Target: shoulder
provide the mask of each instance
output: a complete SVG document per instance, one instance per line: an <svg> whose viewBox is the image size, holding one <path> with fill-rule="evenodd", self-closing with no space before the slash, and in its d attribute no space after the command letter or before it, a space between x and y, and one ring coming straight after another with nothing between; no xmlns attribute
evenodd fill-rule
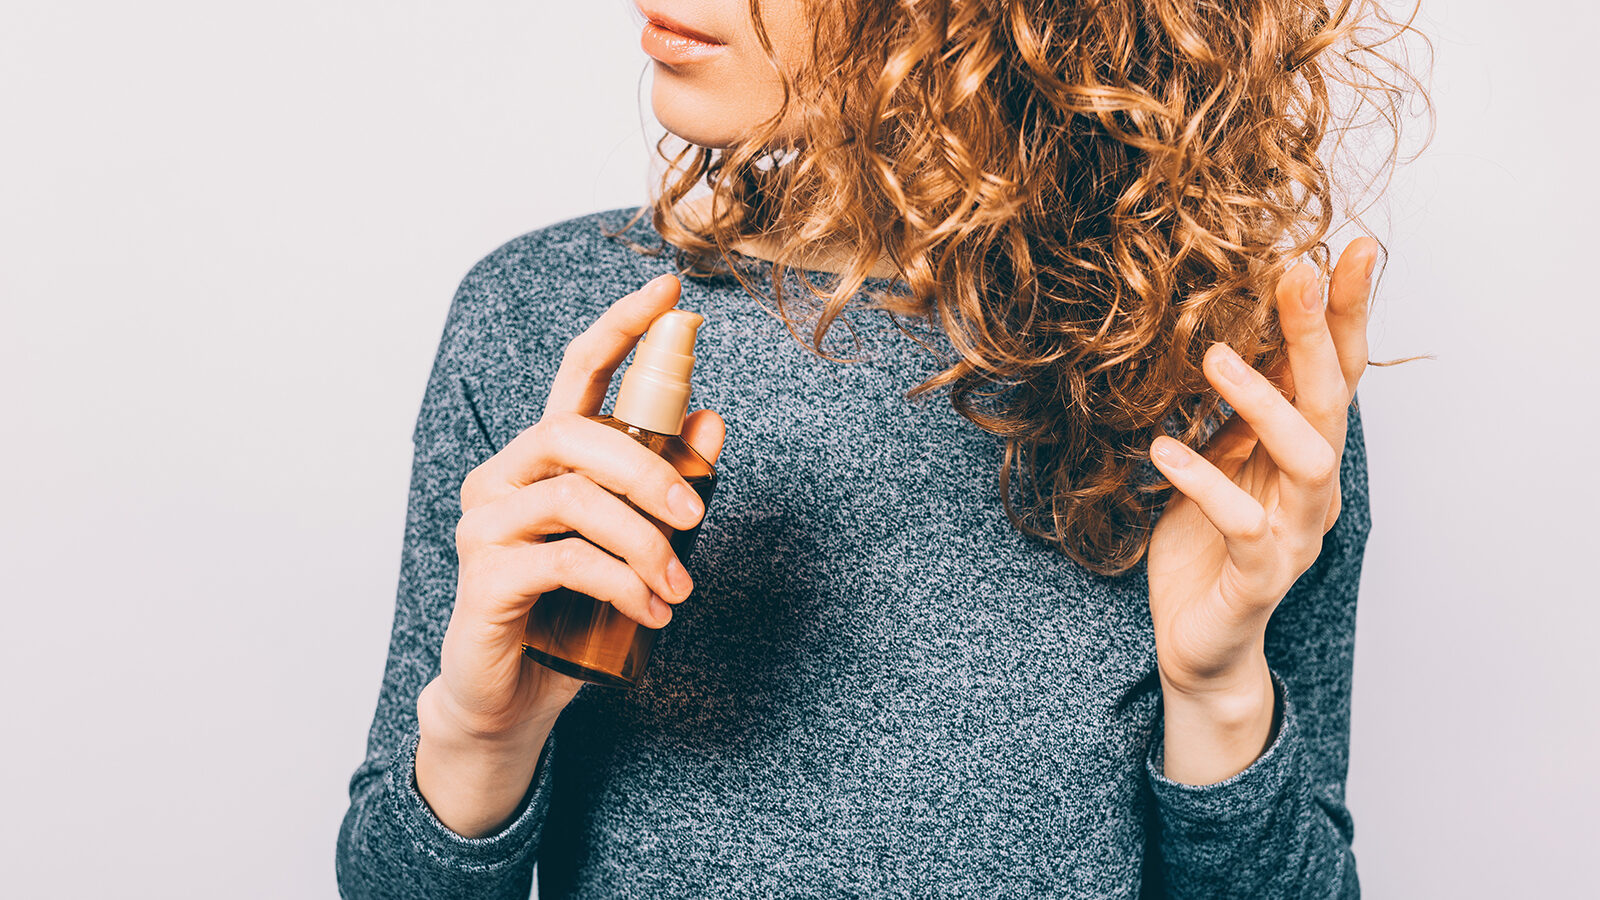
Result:
<svg viewBox="0 0 1600 900"><path fill-rule="evenodd" d="M583 265L614 261L630 242L650 246L659 244L659 237L651 224L649 209L640 207L619 207L569 218L524 233L505 241L478 261L469 274L481 277L524 277L545 264Z"/></svg>
<svg viewBox="0 0 1600 900"><path fill-rule="evenodd" d="M655 275L675 268L651 222L649 208L621 207L573 217L514 236L478 259L461 279L448 313L438 360L459 379L470 397L482 401L486 408L479 411L498 438L524 424L519 418L537 386L547 386L567 344L618 298L636 289Z"/></svg>
<svg viewBox="0 0 1600 900"><path fill-rule="evenodd" d="M617 296L635 289L662 260L662 242L650 222L649 210L638 207L620 207L570 218L514 236L479 259L464 276L458 294L461 300L510 316L531 309L559 316L568 305L556 301L592 297L597 301L621 289Z"/></svg>
<svg viewBox="0 0 1600 900"><path fill-rule="evenodd" d="M446 352L490 358L501 352L522 358L563 346L617 299L672 266L672 259L650 222L648 208L622 207L573 217L514 236L478 259L461 279L450 307L445 328Z"/></svg>

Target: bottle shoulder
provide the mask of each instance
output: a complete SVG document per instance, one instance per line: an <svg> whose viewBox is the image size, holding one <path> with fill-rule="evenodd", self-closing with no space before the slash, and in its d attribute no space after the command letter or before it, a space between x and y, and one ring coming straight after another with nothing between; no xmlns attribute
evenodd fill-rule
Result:
<svg viewBox="0 0 1600 900"><path fill-rule="evenodd" d="M715 466L678 434L665 434L638 427L608 414L598 414L589 418L622 432L667 461L688 481L715 479Z"/></svg>

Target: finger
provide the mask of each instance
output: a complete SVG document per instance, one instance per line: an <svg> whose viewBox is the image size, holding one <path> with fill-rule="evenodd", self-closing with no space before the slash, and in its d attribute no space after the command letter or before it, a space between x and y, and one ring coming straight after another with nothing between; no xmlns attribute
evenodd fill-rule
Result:
<svg viewBox="0 0 1600 900"><path fill-rule="evenodd" d="M1303 263L1281 279L1277 287L1279 321L1287 346L1287 355L1294 385L1293 406L1325 439L1330 446L1342 448L1349 400L1337 350L1330 332L1316 267Z"/></svg>
<svg viewBox="0 0 1600 900"><path fill-rule="evenodd" d="M1151 459L1177 490L1193 501L1201 512L1223 537L1230 557L1246 583L1239 585L1253 596L1269 594L1277 567L1278 552L1266 512L1259 502L1230 478L1180 441L1164 435L1156 438L1151 447Z"/></svg>
<svg viewBox="0 0 1600 900"><path fill-rule="evenodd" d="M1201 450L1202 456L1231 478L1249 457L1260 440L1259 436L1246 420L1235 412L1207 438Z"/></svg>
<svg viewBox="0 0 1600 900"><path fill-rule="evenodd" d="M1328 311L1328 324L1337 352L1348 396L1353 397L1358 383L1367 366L1369 349L1368 330L1372 289L1371 273L1375 268L1380 250L1377 240L1369 239L1354 241L1345 249L1335 270Z"/></svg>
<svg viewBox="0 0 1600 900"><path fill-rule="evenodd" d="M621 499L580 473L571 472L538 481L494 502L477 507L462 515L456 530L458 550L462 556L492 545L506 546L572 531L624 560L657 593L670 602L681 602L692 591L692 582L662 530Z"/></svg>
<svg viewBox="0 0 1600 900"><path fill-rule="evenodd" d="M1269 381L1271 381L1281 394L1292 401L1295 396L1296 389L1289 357L1285 354L1275 362L1272 367L1264 372Z"/></svg>
<svg viewBox="0 0 1600 900"><path fill-rule="evenodd" d="M512 439L503 449L468 473L461 488L463 512L505 496L535 482L567 472L580 472L608 490L623 495L643 512L683 531L698 523L705 509L697 494L671 463L616 429L580 414L550 413Z"/></svg>
<svg viewBox="0 0 1600 900"><path fill-rule="evenodd" d="M646 627L661 628L671 619L672 609L664 603L657 607L652 603L653 591L629 565L579 535L553 541L516 544L475 556L463 572L463 583L473 584L470 602L473 616L487 625L494 641L520 641L527 613L545 593L564 587L614 606L622 614Z"/></svg>
<svg viewBox="0 0 1600 900"><path fill-rule="evenodd" d="M1248 457L1259 437L1244 418L1231 414L1208 438L1200 453L1231 476L1229 462L1238 463ZM1295 385L1288 355L1284 353L1263 373L1282 395L1292 402L1295 396Z"/></svg>
<svg viewBox="0 0 1600 900"><path fill-rule="evenodd" d="M1319 430L1260 373L1249 366L1227 345L1219 342L1209 348L1204 363L1206 373L1223 397L1251 426L1282 476L1279 487L1279 503L1289 524L1301 534L1308 534L1315 528L1318 536L1338 470L1338 454Z"/></svg>
<svg viewBox="0 0 1600 900"><path fill-rule="evenodd" d="M592 415L599 412L615 371L656 318L677 303L681 286L674 275L664 274L652 280L638 290L615 301L594 322L567 345L546 402L545 410Z"/></svg>
<svg viewBox="0 0 1600 900"><path fill-rule="evenodd" d="M1243 417L1233 413L1208 436L1200 452L1207 459L1231 477L1238 465L1248 458L1260 438ZM1282 395L1292 401L1294 397L1294 383L1288 357L1284 354L1264 374Z"/></svg>
<svg viewBox="0 0 1600 900"><path fill-rule="evenodd" d="M709 409L702 409L694 412L685 417L681 438L688 443L707 461L714 464L720 454L726 435L726 424L719 414Z"/></svg>
<svg viewBox="0 0 1600 900"><path fill-rule="evenodd" d="M1232 415L1211 436L1201 450L1203 456L1232 478L1259 442L1259 437L1242 416ZM1268 377L1282 393L1292 401L1292 377L1288 375L1287 357L1282 357ZM1333 494L1322 528L1324 535L1335 523L1341 510L1342 496L1340 484L1336 479L1332 488ZM1281 379L1275 376L1281 374Z"/></svg>

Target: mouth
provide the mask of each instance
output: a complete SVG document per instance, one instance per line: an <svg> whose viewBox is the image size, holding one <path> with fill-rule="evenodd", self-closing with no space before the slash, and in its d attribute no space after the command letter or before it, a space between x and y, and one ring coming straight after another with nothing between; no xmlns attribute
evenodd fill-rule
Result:
<svg viewBox="0 0 1600 900"><path fill-rule="evenodd" d="M686 63L705 59L714 56L725 49L727 45L713 37L662 15L640 7L640 11L647 19L641 34L641 48L652 58L669 65Z"/></svg>

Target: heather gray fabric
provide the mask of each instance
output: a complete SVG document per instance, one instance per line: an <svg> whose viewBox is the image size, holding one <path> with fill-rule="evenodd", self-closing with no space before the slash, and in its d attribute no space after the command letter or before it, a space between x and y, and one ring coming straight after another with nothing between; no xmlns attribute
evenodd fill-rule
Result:
<svg viewBox="0 0 1600 900"><path fill-rule="evenodd" d="M540 897L1188 897L1357 897L1351 819L1344 805L1354 620L1369 514L1363 435L1354 403L1342 470L1343 510L1316 563L1295 585L1272 620L1266 644L1283 709L1276 743L1251 767L1220 785L1184 787L1160 776L1160 696L1143 564L1118 578L1099 577L1013 529L1001 508L996 477L1003 444L955 413L944 392L910 403L901 395L941 366L879 311L849 310L868 362L851 366L817 359L731 279L685 280L680 307L704 314L690 410L711 406L729 423L718 488L689 561L697 589L660 636L642 686L633 692L586 685L556 724L525 803L502 833L469 841L442 827L414 787L415 697L435 675L457 577L453 537L463 476L537 419L564 347L614 300L674 266L671 254L645 256L625 245L661 246L647 215L622 239L607 238L632 208L578 217L513 239L471 268L451 304L414 433L415 454L391 645L365 760L355 772L336 851L339 888L346 898L527 898L537 861ZM838 356L853 353L843 320L823 345ZM949 341L923 322L915 331L945 353Z"/></svg>

